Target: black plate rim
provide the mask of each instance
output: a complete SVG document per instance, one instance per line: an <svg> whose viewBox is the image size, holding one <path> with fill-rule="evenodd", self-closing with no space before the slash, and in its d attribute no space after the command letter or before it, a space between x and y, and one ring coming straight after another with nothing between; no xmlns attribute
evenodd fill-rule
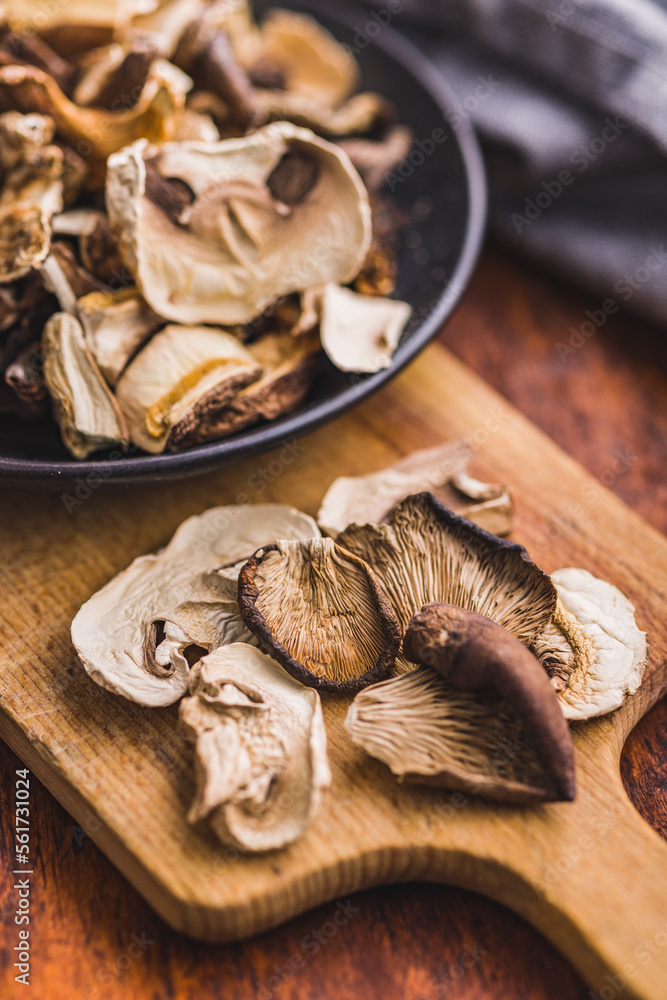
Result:
<svg viewBox="0 0 667 1000"><path fill-rule="evenodd" d="M457 264L432 311L406 341L399 346L389 367L362 379L332 397L271 424L261 424L233 438L198 446L180 453L141 456L128 461L125 457L112 461L105 459L66 462L0 457L0 479L8 485L53 485L83 482L104 482L129 485L198 475L273 449L313 431L358 404L397 376L435 336L453 312L467 286L482 245L487 211L487 187L482 155L472 125L461 119L453 134L461 152L468 191L469 209L464 240ZM387 26L371 44L402 65L433 99L445 116L457 102L457 97L450 85L419 48ZM346 3L333 11L316 0L301 0L297 5L350 29L356 27L360 17L368 18L370 12Z"/></svg>

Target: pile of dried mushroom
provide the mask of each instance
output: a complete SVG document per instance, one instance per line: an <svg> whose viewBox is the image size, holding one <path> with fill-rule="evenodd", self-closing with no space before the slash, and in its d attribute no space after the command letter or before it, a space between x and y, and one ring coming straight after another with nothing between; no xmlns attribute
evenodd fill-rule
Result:
<svg viewBox="0 0 667 1000"><path fill-rule="evenodd" d="M87 672L99 685L146 706L180 705L181 726L196 746L197 793L188 818L194 823L206 818L221 840L247 852L283 848L304 833L330 780L320 692L330 699L352 698L345 724L349 740L405 781L467 791L504 802L526 804L574 798L573 744L568 723L612 712L640 685L647 659L647 636L636 626L632 604L613 586L580 569L562 569L549 577L533 563L523 548L479 526L491 523L503 535L510 531L512 506L506 490L468 477L466 446L450 445L419 452L379 474L334 482L320 510L320 524L336 525L354 509L356 522L323 537L316 521L293 508L274 504L214 508L184 522L163 551L139 558L82 606L72 625L73 642ZM430 490L405 496L406 489Z"/></svg>
<svg viewBox="0 0 667 1000"><path fill-rule="evenodd" d="M407 154L412 140L408 128L391 124L393 109L383 96L357 91L360 76L355 59L309 16L274 9L257 25L244 0L113 0L62 5L33 0L6 0L0 7L0 298L0 410L32 420L52 408L68 450L79 460L104 447L138 447L154 454L221 438L262 419L273 419L298 407L309 390L322 350L343 371L374 372L388 365L410 314L409 305L393 298L400 213L380 190L387 171Z"/></svg>

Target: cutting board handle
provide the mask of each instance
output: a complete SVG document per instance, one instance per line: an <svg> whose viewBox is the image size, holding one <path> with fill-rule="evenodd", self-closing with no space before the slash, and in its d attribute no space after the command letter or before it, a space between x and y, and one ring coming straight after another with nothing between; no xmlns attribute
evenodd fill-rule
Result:
<svg viewBox="0 0 667 1000"><path fill-rule="evenodd" d="M465 885L493 897L520 913L546 936L570 960L592 987L588 1000L667 1000L667 844L639 815L625 793L616 762L601 755L595 760L584 760L576 801L524 813L525 822L520 843L500 821L496 837L488 838L484 845L469 842L461 853L443 850L431 855L431 863L442 869L436 875L431 868L429 877Z"/></svg>

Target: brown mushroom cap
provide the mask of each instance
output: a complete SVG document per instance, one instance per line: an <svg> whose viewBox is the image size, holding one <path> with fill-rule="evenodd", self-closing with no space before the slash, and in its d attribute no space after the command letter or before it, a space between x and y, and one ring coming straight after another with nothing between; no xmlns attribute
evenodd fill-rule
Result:
<svg viewBox="0 0 667 1000"><path fill-rule="evenodd" d="M569 728L547 674L536 657L511 633L483 615L444 603L430 603L411 619L404 638L404 653L413 662L430 666L458 690L495 691L522 723L525 737L529 740L542 764L555 798L569 800L574 797L574 765L572 741Z"/></svg>
<svg viewBox="0 0 667 1000"><path fill-rule="evenodd" d="M398 622L372 571L366 563L327 538L290 542L280 541L258 550L242 569L239 578L238 601L245 624L257 638L262 649L274 658L294 677L310 687L337 694L352 694L388 675L401 642Z"/></svg>
<svg viewBox="0 0 667 1000"><path fill-rule="evenodd" d="M506 628L530 648L550 623L556 604L556 590L548 575L539 569L522 546L494 535L452 512L429 493L410 496L395 508L389 525L351 525L336 538L339 544L370 564L395 611L404 632L413 614L434 601L450 603L482 614ZM410 669L404 660L399 662L404 669Z"/></svg>
<svg viewBox="0 0 667 1000"><path fill-rule="evenodd" d="M356 696L347 714L345 727L353 743L388 766L401 782L465 791L491 799L516 804L531 804L558 799L558 793L511 705L491 692L458 690L431 667L420 666L410 673L388 679L365 689Z"/></svg>

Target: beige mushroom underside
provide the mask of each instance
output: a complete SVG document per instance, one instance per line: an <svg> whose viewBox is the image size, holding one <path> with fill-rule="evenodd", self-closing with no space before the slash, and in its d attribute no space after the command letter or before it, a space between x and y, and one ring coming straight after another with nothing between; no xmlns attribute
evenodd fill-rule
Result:
<svg viewBox="0 0 667 1000"><path fill-rule="evenodd" d="M189 696L180 704L181 725L196 745L197 793L187 818L193 824L206 818L220 840L243 851L254 852L282 849L301 837L317 811L323 790L331 783L327 754L326 737L319 695L290 678L272 659L250 645L235 642L208 655L192 671Z"/></svg>
<svg viewBox="0 0 667 1000"><path fill-rule="evenodd" d="M72 624L72 640L85 669L98 684L133 701L150 706L168 705L178 700L187 691L189 666L183 654L187 646L196 645L210 651L227 642L253 641L242 621L236 599L238 567L260 546L278 538L295 539L320 536L314 520L289 506L277 504L214 507L183 522L163 551L138 558L82 605ZM163 669L155 673L147 657L150 625L159 620L173 626L154 656ZM221 566L229 567L222 576L214 571Z"/></svg>

